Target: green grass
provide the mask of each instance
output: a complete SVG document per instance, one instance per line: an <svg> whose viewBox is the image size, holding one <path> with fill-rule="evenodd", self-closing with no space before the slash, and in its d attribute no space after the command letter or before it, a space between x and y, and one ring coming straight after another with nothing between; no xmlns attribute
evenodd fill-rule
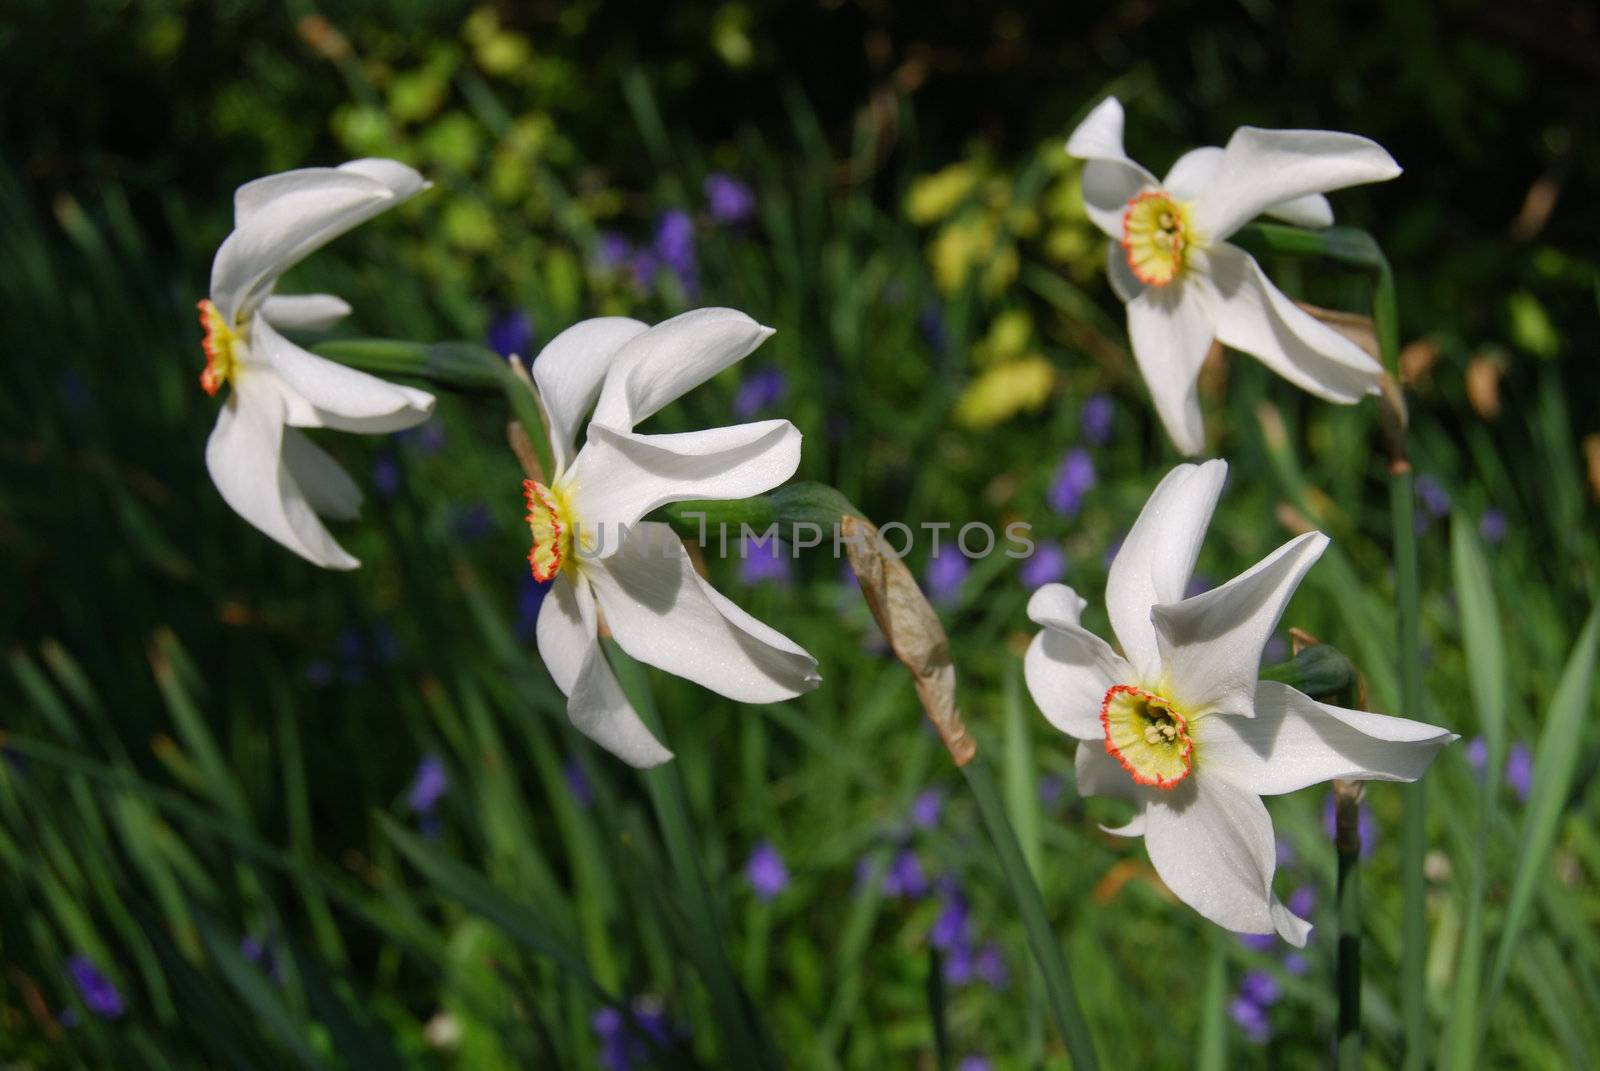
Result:
<svg viewBox="0 0 1600 1071"><path fill-rule="evenodd" d="M663 1066L944 1067L980 1051L1007 1069L1062 1064L1066 1053L983 817L925 726L908 677L880 651L872 621L831 558L802 559L790 587L742 584L729 563L711 563L718 585L818 656L825 686L786 705L745 709L652 669L630 675L655 704L676 765L640 777L577 736L518 619L525 537L501 404L494 394L441 398L445 444L324 438L371 494L362 521L338 533L366 565L354 576L320 573L258 535L220 503L201 460L215 405L194 387L200 355L192 312L227 205L169 203L165 219L132 212L121 187L52 206L0 171L5 392L0 393L0 540L9 678L0 689L8 760L0 763L0 1057L32 1066L593 1066L596 1009L661 1006L676 1029L649 1057ZM1413 459L1451 490L1457 510L1418 535L1426 710L1400 708L1384 468L1375 408L1326 409L1239 358L1206 406L1232 478L1198 571L1228 577L1287 538L1280 507L1293 506L1336 540L1285 617L1347 653L1363 672L1372 708L1426 718L1488 741L1492 773L1480 780L1456 746L1429 773L1424 1028L1449 1066L1579 1066L1600 1057L1599 838L1594 834L1596 513L1584 486L1565 359L1515 363L1496 424L1476 417L1459 385L1463 346L1413 396ZM875 520L1032 521L1038 537L1063 543L1092 627L1104 631L1104 557L1174 457L1152 420L1102 282L1075 282L1024 240L1021 280L1001 296L936 290L919 230L900 211L917 162L915 111L900 115L908 145L877 170L843 167L797 93L781 123L743 134L736 151L762 206L750 228L700 231L701 302L741 308L779 331L748 363L780 366L792 386L782 409L807 436L801 477L831 483ZM1108 1066L1324 1066L1337 1016L1333 845L1322 828L1322 788L1270 803L1292 858L1278 880L1319 894L1304 975L1233 940L1163 894L1138 843L1103 836L1115 807L1071 791L1071 751L1034 710L1018 677L1028 626L1015 562L978 564L946 614L967 714L986 749L987 806L1004 807L1072 975L1094 1041ZM429 340L477 337L486 314L470 281L483 262L428 252L428 236L452 201L481 193L457 175L416 212L375 225L306 265L293 282L350 297L361 334ZM1402 1056L1400 787L1371 786L1377 847L1362 865L1365 1054L1369 1066L1394 1066ZM950 422L973 349L1001 308L1024 306L1059 379L1048 406L981 432ZM975 932L1005 957L1009 986L940 985L926 938L940 901L881 896L873 880L904 846L971 900ZM548 336L574 318L622 304L649 320L682 306L675 296L642 298L556 260L506 268L500 282ZM660 110L642 74L625 82L629 116L666 204L694 200L712 153ZM1072 520L1048 512L1043 493L1091 391L1115 398L1115 437L1092 452L1100 481ZM1233 985L1248 968L1271 970L1284 988L1268 1046L1249 1043L1226 1017ZM436 838L421 835L404 793L422 755L439 754L451 775ZM115 1022L85 1011L63 965L77 951L92 957L128 1000ZM660 415L661 431L726 422L734 371ZM770 905L756 901L739 870L762 839L782 850L794 882ZM1361 307L1361 284L1302 263L1279 266L1319 303ZM1512 741L1533 746L1535 789L1524 805L1497 773ZM589 242L596 224L577 204L539 232L549 247ZM1005 195L1026 206L1042 196L1046 166L1026 157ZM934 829L912 829L908 806L930 786L950 797ZM1485 547L1472 530L1491 503L1510 518L1506 539ZM382 453L403 473L393 497L373 492L372 467ZM917 326L926 307L941 309L948 343L932 347ZM269 941L277 976L241 954L246 936ZM571 175L553 167L538 178L560 203ZM492 127L491 87L467 94ZM587 804L568 788L575 767L591 786ZM1397 255L1403 303L1416 267ZM480 502L489 520L481 533L462 520ZM1041 803L1046 778L1068 787Z"/></svg>

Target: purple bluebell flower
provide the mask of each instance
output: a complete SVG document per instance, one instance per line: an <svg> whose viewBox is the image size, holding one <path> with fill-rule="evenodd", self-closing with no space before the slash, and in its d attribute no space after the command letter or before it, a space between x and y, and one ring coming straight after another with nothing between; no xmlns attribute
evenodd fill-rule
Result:
<svg viewBox="0 0 1600 1071"><path fill-rule="evenodd" d="M942 909L929 930L929 941L934 947L946 952L953 952L957 947L966 945L969 920L969 908L959 891L947 888L942 901Z"/></svg>
<svg viewBox="0 0 1600 1071"><path fill-rule="evenodd" d="M1041 805L1047 809L1053 809L1060 801L1065 791L1065 782L1063 778L1054 774L1046 774L1039 779L1037 787L1038 798Z"/></svg>
<svg viewBox="0 0 1600 1071"><path fill-rule="evenodd" d="M938 824L945 800L945 793L937 788L930 788L919 794L913 802L910 811L911 824L921 829L930 829Z"/></svg>
<svg viewBox="0 0 1600 1071"><path fill-rule="evenodd" d="M788 392L788 379L776 366L766 365L751 369L742 380L733 398L731 408L738 419L748 421L764 410L781 402Z"/></svg>
<svg viewBox="0 0 1600 1071"><path fill-rule="evenodd" d="M1240 984L1240 995L1261 1007L1268 1007L1277 1002L1281 995L1280 986L1272 974L1264 970L1255 969L1245 972Z"/></svg>
<svg viewBox="0 0 1600 1071"><path fill-rule="evenodd" d="M663 264L674 273L685 291L692 293L695 288L697 265L694 238L694 224L689 214L681 210L670 210L659 218L653 245L653 251Z"/></svg>
<svg viewBox="0 0 1600 1071"><path fill-rule="evenodd" d="M395 456L387 449L378 453L374 460L372 482L374 489L381 497L388 498L393 496L399 489L402 477L401 470Z"/></svg>
<svg viewBox="0 0 1600 1071"><path fill-rule="evenodd" d="M1271 1029L1266 1010L1243 995L1234 998L1229 1005L1229 1015L1240 1028L1248 1040L1257 1045L1265 1044L1271 1038Z"/></svg>
<svg viewBox="0 0 1600 1071"><path fill-rule="evenodd" d="M1359 854L1362 859L1370 856L1375 847L1377 832L1376 824L1366 803L1363 799L1358 805L1358 831L1360 846ZM1331 840L1336 837L1337 819L1337 807L1334 793L1330 790L1326 795L1323 814L1324 829Z"/></svg>
<svg viewBox="0 0 1600 1071"><path fill-rule="evenodd" d="M970 942L963 939L942 950L944 957L943 976L948 985L963 986L973 981L977 975L976 953Z"/></svg>
<svg viewBox="0 0 1600 1071"><path fill-rule="evenodd" d="M631 242L621 234L611 231L606 231L599 234L594 256L594 264L603 271L610 272L618 271L628 265L634 251Z"/></svg>
<svg viewBox="0 0 1600 1071"><path fill-rule="evenodd" d="M90 957L82 953L75 953L68 960L67 969L85 1005L90 1012L102 1018L114 1020L120 1017L126 1009L124 999L112 981L104 975Z"/></svg>
<svg viewBox="0 0 1600 1071"><path fill-rule="evenodd" d="M1046 495L1046 502L1052 510L1068 518L1075 517L1081 507L1084 495L1096 485L1096 475L1093 462L1087 450L1080 447L1074 447L1068 451L1058 468Z"/></svg>
<svg viewBox="0 0 1600 1071"><path fill-rule="evenodd" d="M941 605L949 605L957 599L960 589L970 570L970 562L955 546L947 545L929 559L925 574L925 580L931 601Z"/></svg>
<svg viewBox="0 0 1600 1071"><path fill-rule="evenodd" d="M930 886L919 857L911 848L905 848L895 854L883 878L882 889L885 895L910 899L919 899L929 892Z"/></svg>
<svg viewBox="0 0 1600 1071"><path fill-rule="evenodd" d="M1031 591L1050 583L1058 581L1066 574L1067 566L1066 555L1058 544L1048 542L1039 544L1032 555L1025 561L1020 570L1020 578L1024 586Z"/></svg>
<svg viewBox="0 0 1600 1071"><path fill-rule="evenodd" d="M926 345L936 354L942 355L947 351L949 343L948 333L941 308L935 303L930 302L921 308L917 317L917 328Z"/></svg>
<svg viewBox="0 0 1600 1071"><path fill-rule="evenodd" d="M1481 774L1487 764L1488 752L1488 746L1486 740L1480 736L1475 736L1469 740L1464 750L1465 757L1474 770Z"/></svg>
<svg viewBox="0 0 1600 1071"><path fill-rule="evenodd" d="M1270 636L1264 646L1261 661L1262 665L1273 665L1287 660L1290 655L1290 649L1287 640L1281 635L1275 634Z"/></svg>
<svg viewBox="0 0 1600 1071"><path fill-rule="evenodd" d="M1417 477L1414 485L1416 494L1426 514L1433 519L1438 519L1448 515L1451 507L1451 497L1437 479L1428 474L1422 474Z"/></svg>
<svg viewBox="0 0 1600 1071"><path fill-rule="evenodd" d="M283 968L274 948L270 934L260 936L248 934L240 942L240 953L249 962L261 968L274 983L282 985L284 981Z"/></svg>
<svg viewBox="0 0 1600 1071"><path fill-rule="evenodd" d="M456 534L463 541L472 542L482 539L494 529L494 518L486 502L476 501L465 505L456 517L453 526Z"/></svg>
<svg viewBox="0 0 1600 1071"><path fill-rule="evenodd" d="M1302 918L1308 918L1314 912L1317 901L1316 891L1312 886L1304 885L1296 888L1291 894L1287 902L1287 906L1292 913Z"/></svg>
<svg viewBox="0 0 1600 1071"><path fill-rule="evenodd" d="M563 775L569 792L580 808L587 810L594 802L593 790L583 766L576 758L568 757L563 768Z"/></svg>
<svg viewBox="0 0 1600 1071"><path fill-rule="evenodd" d="M957 1066L957 1071L993 1071L993 1065L989 1059L979 1054L970 1054L962 1059Z"/></svg>
<svg viewBox="0 0 1600 1071"><path fill-rule="evenodd" d="M1106 444L1111 436L1113 416L1113 403L1110 397L1102 393L1095 393L1085 400L1080 412L1080 428L1083 439L1091 445L1100 446Z"/></svg>
<svg viewBox="0 0 1600 1071"><path fill-rule="evenodd" d="M1207 574L1197 573L1191 575L1185 590L1184 598L1190 598L1211 590L1216 586L1214 579Z"/></svg>
<svg viewBox="0 0 1600 1071"><path fill-rule="evenodd" d="M755 846L744 868L744 874L759 901L769 902L789 887L790 877L786 865L776 846L769 841L762 841Z"/></svg>
<svg viewBox="0 0 1600 1071"><path fill-rule="evenodd" d="M1501 543L1507 534L1508 526L1506 515L1501 509L1494 507L1488 507L1480 517L1479 528L1480 535L1484 542L1493 545Z"/></svg>
<svg viewBox="0 0 1600 1071"><path fill-rule="evenodd" d="M977 978L994 989L1001 990L1008 987L1010 980L1010 974L999 946L989 941L978 950L974 959L974 972Z"/></svg>
<svg viewBox="0 0 1600 1071"><path fill-rule="evenodd" d="M627 264L627 270L635 288L647 294L655 289L657 275L662 266L660 259L652 250L640 249L631 256Z"/></svg>
<svg viewBox="0 0 1600 1071"><path fill-rule="evenodd" d="M630 1023L621 1010L613 1007L602 1007L591 1016L591 1027L600 1044L599 1065L604 1071L630 1071L651 1066L654 1062L648 1039L663 1047L673 1044L673 1029L664 1011L648 1002L636 1001L633 1007L634 1023Z"/></svg>
<svg viewBox="0 0 1600 1071"><path fill-rule="evenodd" d="M793 579L792 559L773 541L757 544L746 540L739 561L738 572L742 582L752 585L764 583L771 583L781 586L789 584Z"/></svg>
<svg viewBox="0 0 1600 1071"><path fill-rule="evenodd" d="M450 783L448 773L441 758L435 754L427 754L422 757L416 769L412 783L408 791L408 805L413 813L420 815L431 814L436 808L440 799L447 793Z"/></svg>
<svg viewBox="0 0 1600 1071"><path fill-rule="evenodd" d="M1530 749L1522 743L1513 743L1509 749L1505 769L1505 779L1515 792L1520 800L1525 803L1529 797L1532 788L1533 760Z"/></svg>
<svg viewBox="0 0 1600 1071"><path fill-rule="evenodd" d="M435 455L444 447L447 437L443 422L437 415L419 426L399 432L396 437L422 455Z"/></svg>
<svg viewBox="0 0 1600 1071"><path fill-rule="evenodd" d="M1284 958L1283 964L1286 972L1294 976L1303 976L1309 972L1309 963L1300 952L1290 952Z"/></svg>
<svg viewBox="0 0 1600 1071"><path fill-rule="evenodd" d="M521 572L516 618L516 633L525 642L532 641L536 635L537 623L542 605L554 581L535 581L524 567Z"/></svg>
<svg viewBox="0 0 1600 1071"><path fill-rule="evenodd" d="M486 333L486 344L503 358L515 356L528 360L533 356L531 351L535 340L535 327L531 314L522 309L512 309L501 314L492 321Z"/></svg>
<svg viewBox="0 0 1600 1071"><path fill-rule="evenodd" d="M706 176L703 186L710 217L719 224L736 224L749 219L755 212L755 195L747 184L724 172L714 172Z"/></svg>
<svg viewBox="0 0 1600 1071"><path fill-rule="evenodd" d="M1265 953L1270 953L1276 949L1278 940L1276 934L1269 933L1265 934L1236 934L1237 939L1241 945L1254 951Z"/></svg>

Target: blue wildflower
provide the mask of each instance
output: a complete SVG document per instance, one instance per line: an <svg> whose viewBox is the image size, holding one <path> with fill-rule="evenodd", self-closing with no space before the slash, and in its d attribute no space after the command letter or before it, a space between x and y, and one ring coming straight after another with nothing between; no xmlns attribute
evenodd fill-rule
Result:
<svg viewBox="0 0 1600 1071"><path fill-rule="evenodd" d="M945 795L940 789L930 788L919 794L913 802L910 812L911 823L920 829L929 829L937 825L944 805Z"/></svg>
<svg viewBox="0 0 1600 1071"><path fill-rule="evenodd" d="M719 224L736 224L749 219L755 212L755 195L747 184L724 172L714 172L706 176L703 186L710 217Z"/></svg>
<svg viewBox="0 0 1600 1071"><path fill-rule="evenodd" d="M937 604L948 605L956 601L962 586L970 570L970 562L955 546L946 546L930 557L926 567L925 578L931 600Z"/></svg>
<svg viewBox="0 0 1600 1071"><path fill-rule="evenodd" d="M774 844L769 841L762 841L755 846L744 868L744 876L761 902L771 902L790 885L790 876L784 860Z"/></svg>
<svg viewBox="0 0 1600 1071"><path fill-rule="evenodd" d="M893 858L883 879L882 888L885 895L913 899L919 899L928 893L930 886L918 856L915 852L908 848L900 851Z"/></svg>
<svg viewBox="0 0 1600 1071"><path fill-rule="evenodd" d="M436 808L439 801L448 790L450 782L447 771L441 758L434 754L426 754L419 762L411 785L408 791L408 805L413 812L419 815L431 814Z"/></svg>
<svg viewBox="0 0 1600 1071"><path fill-rule="evenodd" d="M670 210L659 218L653 245L653 251L663 264L672 271L685 291L691 293L696 289L697 261L694 240L694 226L691 217L683 210Z"/></svg>
<svg viewBox="0 0 1600 1071"><path fill-rule="evenodd" d="M1034 552L1021 567L1020 576L1023 585L1031 591L1050 583L1058 581L1066 574L1067 563L1065 554L1059 545L1052 543L1044 543L1037 546Z"/></svg>
<svg viewBox="0 0 1600 1071"><path fill-rule="evenodd" d="M1505 513L1498 508L1490 507L1484 511L1480 518L1479 527L1481 538L1490 545L1498 544L1503 541L1507 533L1508 525Z"/></svg>
<svg viewBox="0 0 1600 1071"><path fill-rule="evenodd" d="M388 498L393 496L398 490L401 483L402 474L396 456L387 449L378 453L374 460L372 481L374 489L381 497Z"/></svg>
<svg viewBox="0 0 1600 1071"><path fill-rule="evenodd" d="M113 1020L119 1018L126 1009L124 999L114 984L100 970L90 957L82 953L74 953L67 962L68 972L88 1010L99 1017Z"/></svg>
<svg viewBox="0 0 1600 1071"><path fill-rule="evenodd" d="M1109 441L1112 429L1113 413L1113 403L1108 395L1098 393L1090 396L1084 403L1080 412L1080 430L1085 441L1094 446L1104 445Z"/></svg>
<svg viewBox="0 0 1600 1071"><path fill-rule="evenodd" d="M748 421L762 411L781 402L788 392L788 379L781 370L773 366L768 365L755 368L748 372L741 382L734 396L731 408L738 419Z"/></svg>
<svg viewBox="0 0 1600 1071"><path fill-rule="evenodd" d="M1533 760L1530 749L1524 744L1514 742L1509 749L1505 769L1505 779L1515 792L1520 800L1525 803L1529 797L1532 788Z"/></svg>
<svg viewBox="0 0 1600 1071"><path fill-rule="evenodd" d="M515 356L528 360L533 356L531 352L535 339L535 326L531 315L524 309L513 309L502 314L490 323L486 336L486 344L503 358Z"/></svg>
<svg viewBox="0 0 1600 1071"><path fill-rule="evenodd" d="M1069 518L1074 517L1080 509L1084 495L1096 485L1096 473L1088 451L1079 446L1068 451L1056 472L1046 496L1047 503L1052 510Z"/></svg>
<svg viewBox="0 0 1600 1071"><path fill-rule="evenodd" d="M580 807L585 810L592 806L594 799L593 790L583 767L576 758L569 757L564 765L563 775L569 792Z"/></svg>

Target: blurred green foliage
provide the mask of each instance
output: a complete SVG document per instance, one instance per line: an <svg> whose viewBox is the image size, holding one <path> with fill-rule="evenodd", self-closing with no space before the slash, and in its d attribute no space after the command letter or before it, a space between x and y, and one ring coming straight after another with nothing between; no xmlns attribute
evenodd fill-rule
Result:
<svg viewBox="0 0 1600 1071"><path fill-rule="evenodd" d="M529 311L541 340L581 316L623 312L653 320L698 303L734 305L779 330L743 369L778 368L789 385L780 407L807 435L802 477L830 482L877 520L1031 521L1095 609L1111 549L1172 457L1132 367L1061 141L1105 91L1125 99L1131 153L1156 167L1243 124L1343 128L1377 138L1407 167L1397 182L1335 195L1337 216L1378 236L1398 274L1418 465L1451 499L1421 534L1430 709L1404 713L1537 748L1533 811L1452 749L1432 771L1430 1005L1441 1031L1482 1028L1485 1065L1583 1066L1600 1054L1594 699L1573 684L1600 572L1595 493L1600 474L1595 111L1597 27L1582 4L1115 4L1091 13L1059 5L712 3L112 3L19 3L0 24L0 340L9 373L0 400L0 626L12 672L0 688L0 1057L22 1066L593 1066L603 1052L590 1020L601 1006L664 1012L675 1026L658 1062L723 1067L728 1059L645 782L577 737L530 644L515 463L502 445L504 415L481 398L442 398L437 425L394 440L324 439L370 492L363 520L339 534L366 565L354 576L323 574L280 550L225 509L201 464L215 405L194 387L201 362L193 310L239 183L268 171L383 153L422 167L436 190L303 265L290 285L344 294L372 336L479 339L503 310ZM787 706L743 710L673 678L650 672L730 956L753 1005L791 1066L933 1066L935 1048L1022 1068L1061 1060L999 874L971 809L836 562L803 558L790 585L751 583L714 561L717 583L819 656L826 686ZM1334 1021L1332 859L1316 790L1271 803L1286 847L1279 888L1319 892L1305 975L1210 928L1159 889L1139 847L1098 832L1114 815L1072 793L1070 755L1017 687L1026 593L1011 559L977 562L945 612L975 733L996 764L1107 1062L1183 1066L1202 1034L1228 1066L1320 1066ZM1285 619L1339 646L1363 669L1375 709L1396 710L1382 462L1373 407L1329 410L1242 360L1220 362L1205 377L1207 425L1233 476L1198 571L1226 578L1309 522L1336 540ZM1368 1059L1387 1067L1396 1057L1396 790L1378 784L1368 794L1378 840L1366 872ZM997 942L1008 986L927 986L940 899L883 896L879 878L905 847L970 899L977 939ZM1090 449L1098 481L1073 517L1049 510L1046 491L1094 393L1112 398L1112 437ZM1264 1047L1236 1031L1216 985L1270 969L1285 991ZM1287 259L1268 266L1286 290L1331 309L1366 310L1366 279ZM725 422L742 373L731 371L658 418L665 431ZM450 778L431 839L405 800L419 758L439 755ZM127 1000L114 1021L89 1012L65 965L75 952L91 957ZM794 880L771 904L757 900L739 870L759 841L778 846ZM693 277L641 261L672 211L689 214ZM753 218L719 223L703 184L717 170L753 187ZM1456 975L1467 955L1506 974L1498 999L1463 1008ZM1504 710L1488 692L1463 640L1504 650ZM933 829L910 824L907 808L929 786L952 793ZM1496 964L1510 903L1518 936Z"/></svg>

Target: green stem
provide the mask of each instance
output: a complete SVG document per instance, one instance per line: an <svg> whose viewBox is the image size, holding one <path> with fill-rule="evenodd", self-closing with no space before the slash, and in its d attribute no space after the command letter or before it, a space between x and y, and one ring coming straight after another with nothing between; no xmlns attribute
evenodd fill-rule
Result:
<svg viewBox="0 0 1600 1071"><path fill-rule="evenodd" d="M689 923L692 954L709 994L728 1047L726 1064L743 1068L775 1068L780 1064L739 984L725 950L714 910L715 899L701 862L690 820L688 799L678 763L674 761L641 772L657 818L677 886L677 900ZM625 692L646 725L665 746L666 738L643 668L608 641L609 659Z"/></svg>
<svg viewBox="0 0 1600 1071"><path fill-rule="evenodd" d="M1045 981L1049 1005L1075 1069L1086 1071L1099 1067L1092 1039L1074 991L1070 973L1059 942L1050 926L1042 897L1029 869L1015 833L1007 817L992 772L981 753L961 768L998 854L1003 871L1010 886L1033 953Z"/></svg>

